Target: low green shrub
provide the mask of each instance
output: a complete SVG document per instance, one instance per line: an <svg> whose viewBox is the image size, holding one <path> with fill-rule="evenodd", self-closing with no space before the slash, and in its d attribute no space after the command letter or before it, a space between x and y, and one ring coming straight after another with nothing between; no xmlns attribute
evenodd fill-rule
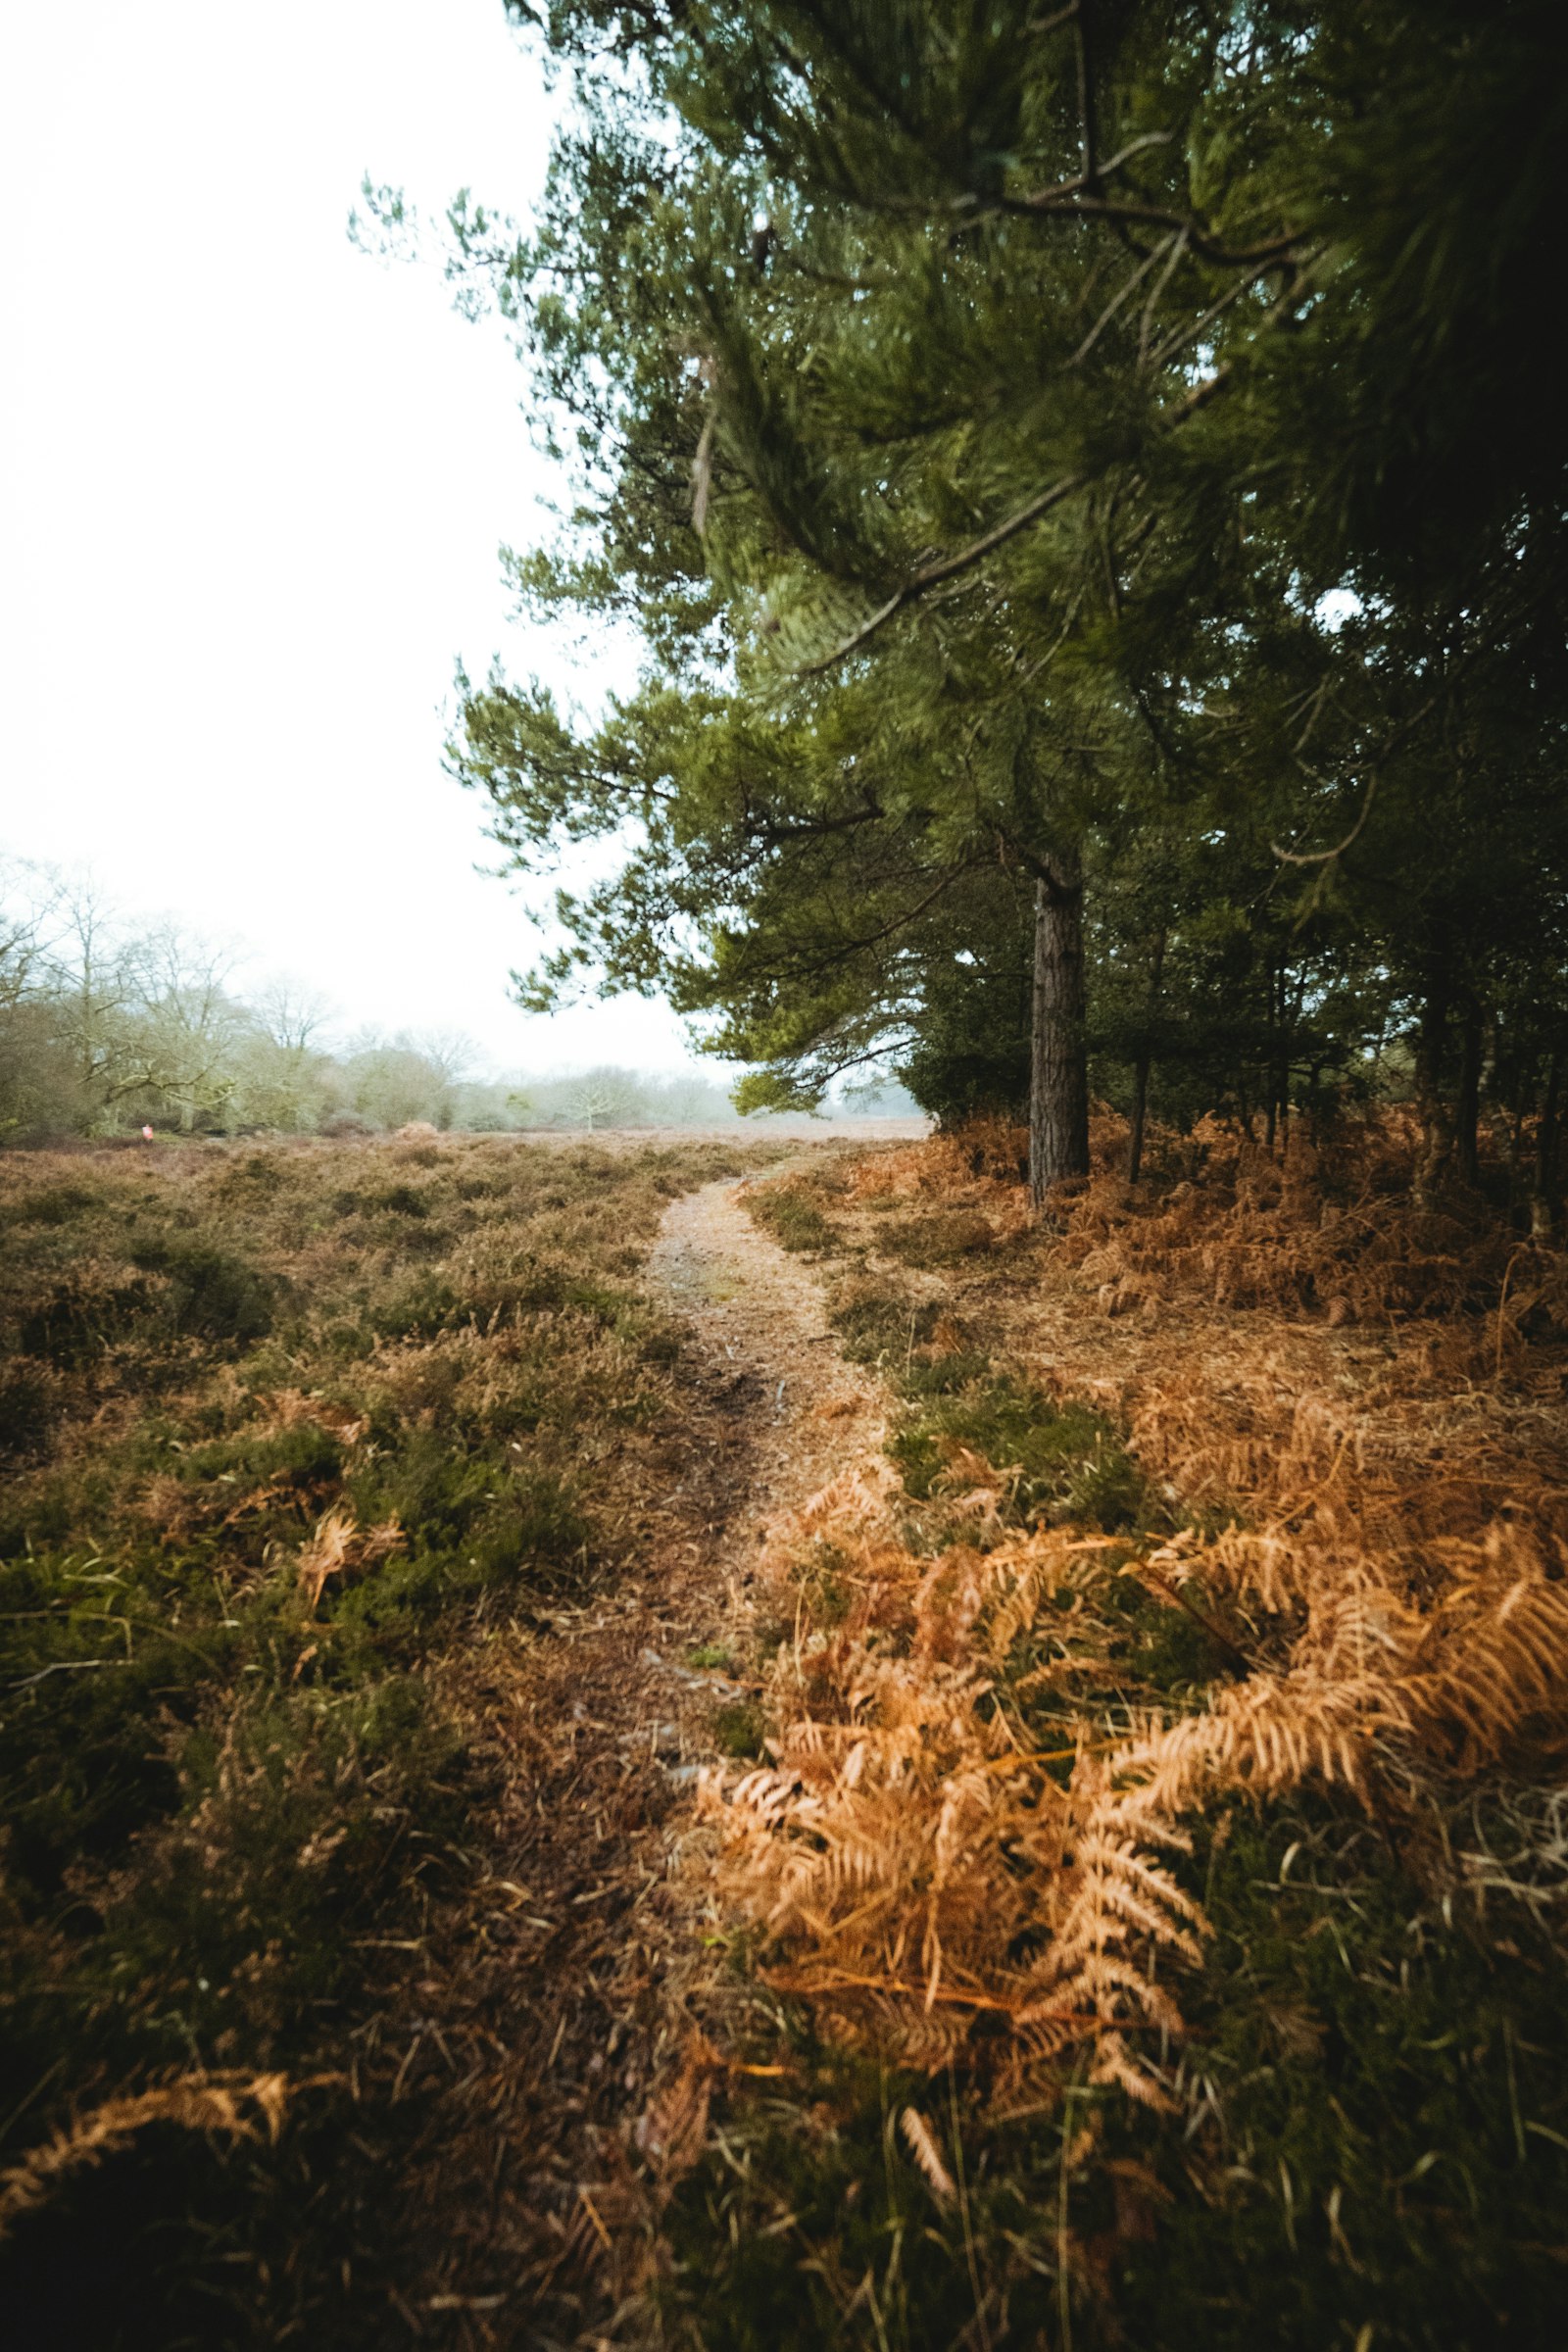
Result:
<svg viewBox="0 0 1568 2352"><path fill-rule="evenodd" d="M780 1185L752 1188L745 1197L748 1211L786 1250L798 1253L828 1254L838 1248L841 1236L815 1203L792 1182Z"/></svg>
<svg viewBox="0 0 1568 2352"><path fill-rule="evenodd" d="M890 1439L888 1450L901 1469L906 1494L919 1502L933 1498L957 1447L973 1451L1004 1476L1009 1512L1026 1525L1047 1518L1070 1520L1113 1532L1135 1525L1145 1506L1145 1481L1112 1424L1098 1410L1075 1400L1059 1403L1036 1390L1004 1376L926 1394Z"/></svg>

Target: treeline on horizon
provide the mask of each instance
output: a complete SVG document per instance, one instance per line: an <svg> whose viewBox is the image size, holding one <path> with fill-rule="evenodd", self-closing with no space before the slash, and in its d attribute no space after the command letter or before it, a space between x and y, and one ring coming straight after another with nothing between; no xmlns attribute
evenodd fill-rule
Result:
<svg viewBox="0 0 1568 2352"><path fill-rule="evenodd" d="M571 84L539 215L523 231L461 197L441 236L461 307L499 310L529 370L551 447L578 475L567 532L507 559L522 611L589 638L609 620L642 631L642 681L601 719L573 712L539 679L463 678L451 764L491 805L494 835L514 867L543 873L563 845L595 838L623 854L598 889L558 902L568 942L529 982L540 1007L590 973L717 1018L721 1051L753 1067L742 1101L800 1105L881 1054L938 1116L1029 1109L1035 1193L1085 1173L1093 1091L1128 1114L1135 1175L1145 1121L1221 1113L1278 1149L1298 1112L1318 1129L1378 1099L1415 1105L1417 1199L1461 1202L1504 1159L1516 1210L1544 1232L1561 1218L1560 1107L1568 1004L1564 459L1557 366L1541 266L1568 191L1568 19L1540 1L1265 0L1243 11L1199 1L743 0L714 12L655 0L555 0L510 11ZM396 191L366 189L389 251L420 234Z"/></svg>
<svg viewBox="0 0 1568 2352"><path fill-rule="evenodd" d="M0 1146L154 1131L188 1134L316 1134L343 1138L414 1125L481 1132L710 1127L740 1120L728 1087L699 1071L644 1072L612 1064L543 1075L478 1076L475 1048L462 1035L363 1034L346 1042L331 1039L325 1004L283 982L245 992L234 985L233 956L168 923L131 927L112 915L89 888L19 867L0 882ZM872 1090L841 1109L908 1109L898 1091Z"/></svg>

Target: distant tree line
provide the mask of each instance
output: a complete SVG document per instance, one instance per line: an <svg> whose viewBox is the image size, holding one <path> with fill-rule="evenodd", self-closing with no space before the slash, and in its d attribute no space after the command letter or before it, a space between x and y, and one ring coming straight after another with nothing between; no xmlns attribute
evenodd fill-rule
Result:
<svg viewBox="0 0 1568 2352"><path fill-rule="evenodd" d="M464 679L451 756L515 865L542 872L563 846L595 837L619 855L600 886L557 901L567 943L532 978L536 1005L587 973L717 1016L719 1048L756 1070L750 1100L811 1102L842 1073L888 1054L930 1109L1029 1108L1036 1191L1084 1172L1093 1088L1143 1121L1216 1107L1281 1148L1295 1121L1394 1092L1419 1112L1421 1196L1462 1196L1488 1124L1534 1164L1538 1214L1556 1213L1568 1018L1568 449L1544 268L1568 197L1568 16L1539 0L1260 0L1243 10L1202 0L744 0L707 11L664 0L554 0L514 10L574 80L538 220L525 233L461 200L446 252L465 308L495 302L534 374L537 413L580 478L565 537L509 560L523 609L584 630L629 621L647 646L640 685L602 718L579 718L537 680ZM390 241L412 227L399 198L368 192Z"/></svg>
<svg viewBox="0 0 1568 2352"><path fill-rule="evenodd" d="M612 1066L530 1078L478 1076L475 1048L463 1036L364 1033L342 1042L329 1038L325 1004L285 982L242 992L233 955L169 923L127 927L91 887L15 863L0 873L0 1146L56 1137L132 1135L142 1127L192 1135L270 1132L342 1136L424 1123L443 1131L710 1126L739 1117L724 1085L700 1073L648 1074Z"/></svg>

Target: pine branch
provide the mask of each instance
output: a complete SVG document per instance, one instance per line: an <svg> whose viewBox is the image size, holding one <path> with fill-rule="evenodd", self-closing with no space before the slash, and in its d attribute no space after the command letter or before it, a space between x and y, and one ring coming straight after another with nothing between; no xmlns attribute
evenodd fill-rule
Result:
<svg viewBox="0 0 1568 2352"><path fill-rule="evenodd" d="M897 613L934 588L966 571L1087 486L1097 477L1089 470L1076 471L1061 478L960 550L918 569L878 609L828 653L804 665L797 675L809 676L831 669L865 643ZM1158 431L1171 431L1205 406L1227 385L1231 371L1228 366L1193 388L1160 421Z"/></svg>

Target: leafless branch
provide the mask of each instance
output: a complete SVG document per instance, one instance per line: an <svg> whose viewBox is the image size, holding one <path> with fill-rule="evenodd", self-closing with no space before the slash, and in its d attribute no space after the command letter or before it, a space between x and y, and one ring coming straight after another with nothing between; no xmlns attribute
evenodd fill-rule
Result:
<svg viewBox="0 0 1568 2352"><path fill-rule="evenodd" d="M1322 865L1337 859L1353 844L1365 826L1375 799L1381 775L1381 769L1374 769L1367 785L1360 811L1354 823L1342 840L1329 849L1313 853L1295 853L1271 841L1270 847L1276 858L1285 863L1300 866Z"/></svg>
<svg viewBox="0 0 1568 2352"><path fill-rule="evenodd" d="M1037 37L1045 36L1073 20L1079 13L1080 0L1068 0L1068 4L1043 19L1031 20L1024 27L1026 34Z"/></svg>

